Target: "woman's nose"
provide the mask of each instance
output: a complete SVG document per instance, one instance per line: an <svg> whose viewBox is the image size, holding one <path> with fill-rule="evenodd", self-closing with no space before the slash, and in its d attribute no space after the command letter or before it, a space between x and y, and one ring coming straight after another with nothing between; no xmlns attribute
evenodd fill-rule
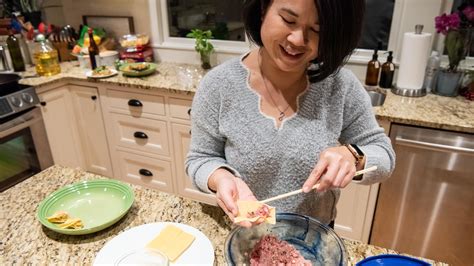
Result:
<svg viewBox="0 0 474 266"><path fill-rule="evenodd" d="M292 31L290 35L287 38L287 39L292 45L297 46L304 46L307 42L307 35L303 29L298 29L293 31Z"/></svg>

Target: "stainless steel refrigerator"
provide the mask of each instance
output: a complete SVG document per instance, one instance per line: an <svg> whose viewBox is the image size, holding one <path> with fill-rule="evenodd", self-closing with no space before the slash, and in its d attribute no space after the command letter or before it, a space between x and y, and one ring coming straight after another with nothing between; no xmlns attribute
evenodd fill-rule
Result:
<svg viewBox="0 0 474 266"><path fill-rule="evenodd" d="M396 153L397 159L396 168L391 178L381 184L370 239L371 244L393 249L405 253L448 263L452 265L474 265L474 134L467 134L447 131L397 125L393 125L390 132L390 137Z"/></svg>

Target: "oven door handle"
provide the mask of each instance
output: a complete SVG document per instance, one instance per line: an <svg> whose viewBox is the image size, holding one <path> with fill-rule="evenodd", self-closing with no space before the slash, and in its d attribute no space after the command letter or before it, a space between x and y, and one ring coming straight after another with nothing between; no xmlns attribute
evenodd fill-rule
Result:
<svg viewBox="0 0 474 266"><path fill-rule="evenodd" d="M39 109L34 109L30 112L26 113L25 114L5 123L1 125L0 126L0 138L3 138L30 126L42 120L41 113L34 113L36 112L40 112Z"/></svg>
<svg viewBox="0 0 474 266"><path fill-rule="evenodd" d="M414 140L407 139L399 137L395 138L396 143L401 145L415 147L421 148L438 151L455 152L470 154L474 153L474 149L453 146L441 144L427 142Z"/></svg>

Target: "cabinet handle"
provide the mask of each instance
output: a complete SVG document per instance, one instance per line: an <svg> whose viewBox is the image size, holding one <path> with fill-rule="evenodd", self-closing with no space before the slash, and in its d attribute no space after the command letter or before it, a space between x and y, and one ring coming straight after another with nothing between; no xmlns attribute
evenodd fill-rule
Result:
<svg viewBox="0 0 474 266"><path fill-rule="evenodd" d="M130 106L137 107L142 107L143 105L139 100L135 99L131 99L128 101L128 105Z"/></svg>
<svg viewBox="0 0 474 266"><path fill-rule="evenodd" d="M189 130L189 135L191 135L191 130Z"/></svg>
<svg viewBox="0 0 474 266"><path fill-rule="evenodd" d="M92 98L91 99L95 101L97 98L97 97L98 96L94 95L90 97Z"/></svg>
<svg viewBox="0 0 474 266"><path fill-rule="evenodd" d="M147 177L153 176L153 173L150 171L146 169L140 169L139 172L139 174L145 176L149 176Z"/></svg>
<svg viewBox="0 0 474 266"><path fill-rule="evenodd" d="M191 115L191 108L189 108L187 112L190 117Z"/></svg>
<svg viewBox="0 0 474 266"><path fill-rule="evenodd" d="M143 139L147 139L149 137L143 132L138 131L134 133L134 137L137 138Z"/></svg>
<svg viewBox="0 0 474 266"><path fill-rule="evenodd" d="M46 106L47 103L45 101L41 101L40 104L42 106Z"/></svg>

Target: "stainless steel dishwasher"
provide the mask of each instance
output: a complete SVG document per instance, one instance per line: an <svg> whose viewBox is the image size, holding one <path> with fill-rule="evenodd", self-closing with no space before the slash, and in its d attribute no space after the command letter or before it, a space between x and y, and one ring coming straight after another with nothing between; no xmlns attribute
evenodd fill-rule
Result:
<svg viewBox="0 0 474 266"><path fill-rule="evenodd" d="M474 135L447 131L397 125L391 125L390 137L397 156L396 168L391 178L381 184L370 239L371 244L393 249L401 252L445 262L451 265L474 265Z"/></svg>

